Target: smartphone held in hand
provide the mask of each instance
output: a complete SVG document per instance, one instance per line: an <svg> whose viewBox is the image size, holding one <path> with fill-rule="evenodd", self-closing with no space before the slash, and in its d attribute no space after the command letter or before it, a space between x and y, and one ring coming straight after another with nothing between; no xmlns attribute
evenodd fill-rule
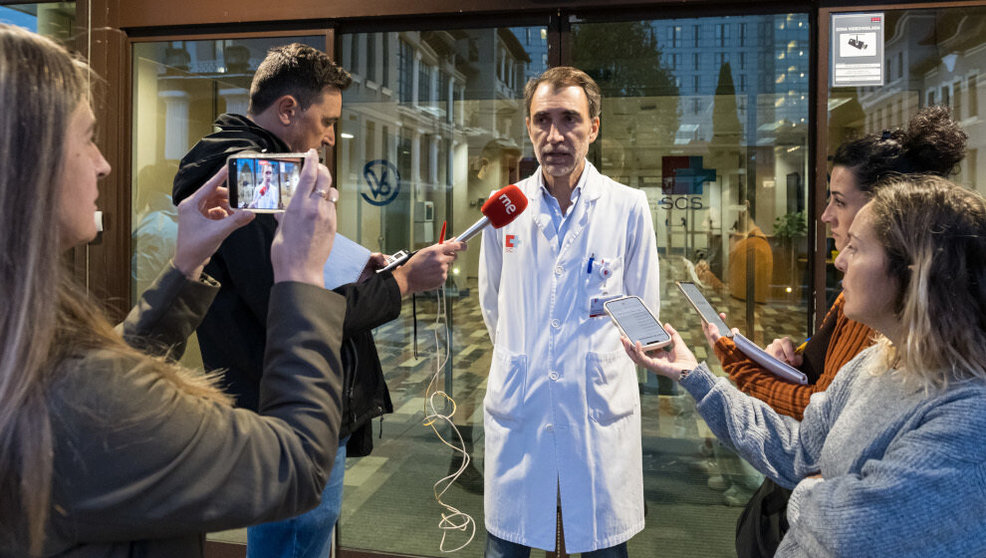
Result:
<svg viewBox="0 0 986 558"><path fill-rule="evenodd" d="M654 315L639 297L633 296L627 296L607 301L604 305L604 309L624 336L630 339L631 343L635 344L639 341L645 351L666 347L672 343L672 339Z"/></svg>
<svg viewBox="0 0 986 558"><path fill-rule="evenodd" d="M721 337L732 337L732 331L725 323L717 311L712 306L693 282L682 282L680 281L675 283L688 301L699 314L704 322L712 324L716 326Z"/></svg>
<svg viewBox="0 0 986 558"><path fill-rule="evenodd" d="M242 152L227 158L229 196L231 207L238 209L243 209L260 213L275 213L284 211L296 189L300 179L300 173L306 154L300 153L268 154L269 153Z"/></svg>

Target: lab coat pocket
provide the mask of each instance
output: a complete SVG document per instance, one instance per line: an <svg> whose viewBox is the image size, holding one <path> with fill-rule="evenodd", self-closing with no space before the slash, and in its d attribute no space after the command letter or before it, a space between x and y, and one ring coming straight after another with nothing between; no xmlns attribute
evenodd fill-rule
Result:
<svg viewBox="0 0 986 558"><path fill-rule="evenodd" d="M484 401L484 407L490 415L500 420L517 420L521 415L526 388L527 367L527 356L523 354L515 354L495 348L493 353L490 373L487 384L487 389Z"/></svg>
<svg viewBox="0 0 986 558"><path fill-rule="evenodd" d="M606 353L588 353L586 359L587 387L587 400L590 418L599 424L606 425L632 414L638 404L638 389L635 368L623 349Z"/></svg>
<svg viewBox="0 0 986 558"><path fill-rule="evenodd" d="M603 316L602 301L622 295L623 291L623 278L622 259L615 258L587 258L583 260L582 269L583 280L582 284L581 303L583 307L582 318ZM593 300L597 301L594 305Z"/></svg>

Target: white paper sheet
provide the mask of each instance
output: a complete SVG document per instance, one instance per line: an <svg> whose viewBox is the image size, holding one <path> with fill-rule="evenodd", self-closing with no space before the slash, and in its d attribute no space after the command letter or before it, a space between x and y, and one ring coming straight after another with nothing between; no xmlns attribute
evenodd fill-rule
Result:
<svg viewBox="0 0 986 558"><path fill-rule="evenodd" d="M324 284L327 289L332 289L345 284L356 282L366 266L371 255L371 251L342 235L337 233L334 240L332 249L323 269Z"/></svg>

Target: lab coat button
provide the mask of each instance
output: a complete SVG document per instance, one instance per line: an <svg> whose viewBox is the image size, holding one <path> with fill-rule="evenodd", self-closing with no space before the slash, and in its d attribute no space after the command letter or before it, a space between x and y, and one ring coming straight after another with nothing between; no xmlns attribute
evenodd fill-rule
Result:
<svg viewBox="0 0 986 558"><path fill-rule="evenodd" d="M553 426L552 424L548 424L545 426L545 430L549 432L552 432L553 430Z"/></svg>
<svg viewBox="0 0 986 558"><path fill-rule="evenodd" d="M554 381L558 380L560 376L557 372L553 371L549 373L549 378Z"/></svg>
<svg viewBox="0 0 986 558"><path fill-rule="evenodd" d="M562 267L563 266L555 266L554 271L555 275L557 275L559 276L563 274L564 270Z"/></svg>
<svg viewBox="0 0 986 558"><path fill-rule="evenodd" d="M559 320L557 319L552 319L550 323L552 327L556 329L560 328L561 324Z"/></svg>

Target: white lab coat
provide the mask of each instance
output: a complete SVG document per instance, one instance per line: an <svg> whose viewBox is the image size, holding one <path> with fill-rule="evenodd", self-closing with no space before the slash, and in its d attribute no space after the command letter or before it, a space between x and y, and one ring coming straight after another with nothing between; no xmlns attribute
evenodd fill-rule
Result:
<svg viewBox="0 0 986 558"><path fill-rule="evenodd" d="M549 220L541 214L542 195L537 178L541 171L518 184L529 200L529 207L512 223L498 230L487 228L483 234L479 273L480 302L494 348L484 405L485 449L485 522L487 530L499 538L537 548L554 549L556 492L561 494L566 551L576 553L606 548L628 540L644 527L640 403L635 367L620 345L619 332L607 316L589 318L590 298L628 294L640 296L655 313L659 310L659 269L653 225L645 194L604 177L587 161L584 187L571 215L568 233L559 249ZM598 271L601 259L609 269L608 279ZM594 255L593 273L588 273L588 259Z"/></svg>

